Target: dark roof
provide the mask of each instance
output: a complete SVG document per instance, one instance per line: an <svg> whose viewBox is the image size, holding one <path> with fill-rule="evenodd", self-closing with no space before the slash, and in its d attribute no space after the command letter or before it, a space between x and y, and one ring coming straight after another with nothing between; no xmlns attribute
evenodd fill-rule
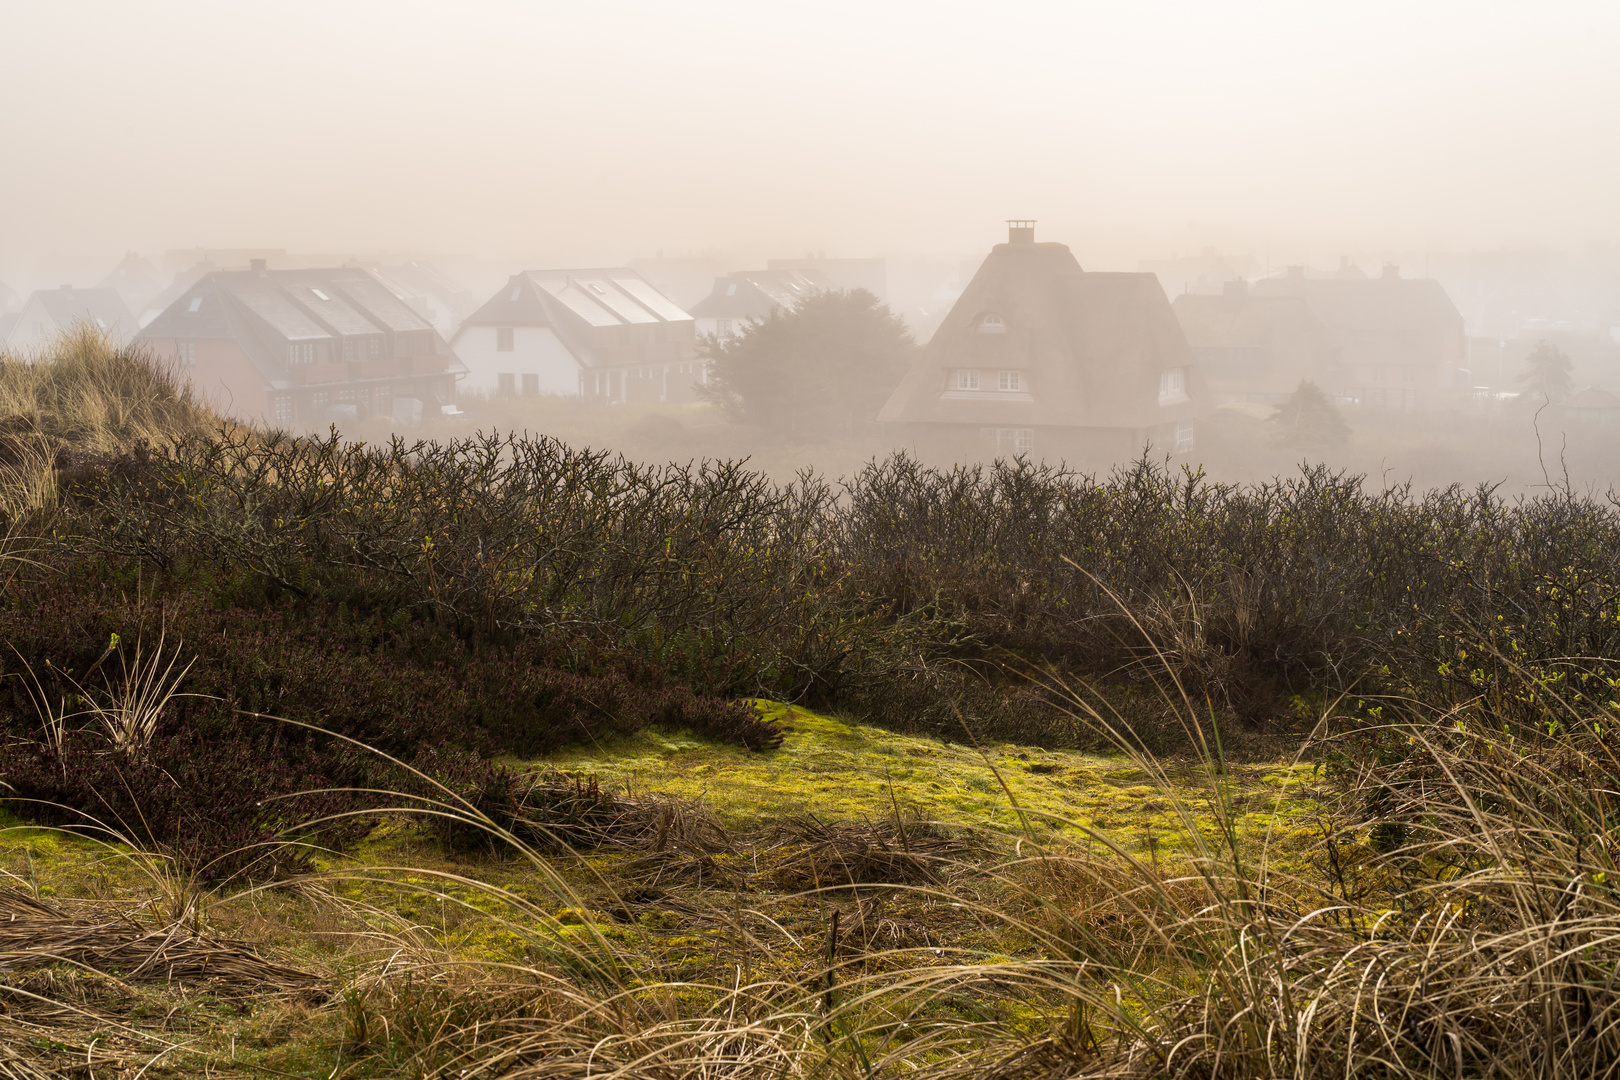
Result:
<svg viewBox="0 0 1620 1080"><path fill-rule="evenodd" d="M1143 428L1208 412L1208 394L1192 362L1190 348L1154 274L1084 272L1065 245L1054 243L1011 243L996 245L879 415L880 421L1108 428ZM1029 394L957 393L946 384L949 371L966 368L1028 371ZM1161 407L1158 396L1161 373L1176 367L1188 369L1186 400ZM1002 333L980 333L986 315L1001 319Z"/></svg>
<svg viewBox="0 0 1620 1080"><path fill-rule="evenodd" d="M1336 338L1303 297L1253 295L1239 282L1231 282L1224 294L1184 294L1176 297L1171 305L1192 349L1254 352L1260 366L1245 369L1241 377L1221 371L1218 365L1204 367L1205 379L1250 391L1292 391L1300 378L1324 379L1338 362Z"/></svg>
<svg viewBox="0 0 1620 1080"><path fill-rule="evenodd" d="M1291 296L1303 299L1334 334L1338 345L1345 350L1344 360L1370 359L1380 363L1428 363L1437 358L1441 349L1451 346L1459 355L1463 346L1464 322L1460 312L1437 280L1401 278L1390 267L1378 278L1312 278L1295 275L1267 278L1251 286L1255 296Z"/></svg>
<svg viewBox="0 0 1620 1080"><path fill-rule="evenodd" d="M812 269L769 269L761 271L744 271L717 278L709 295L691 308L690 314L695 318L765 319L776 308L791 309L808 296L833 289L833 283L820 271Z"/></svg>
<svg viewBox="0 0 1620 1080"><path fill-rule="evenodd" d="M203 274L140 332L139 339L231 339L237 341L272 385L279 385L287 343L377 335L390 331L425 331L433 334L438 349L448 348L429 322L404 304L364 269L342 268L317 270L253 271L211 271Z"/></svg>
<svg viewBox="0 0 1620 1080"><path fill-rule="evenodd" d="M138 324L117 292L109 288L76 289L72 287L51 290L39 290L33 294L56 325L64 329L80 322L89 322L104 333L120 329L126 334L133 332Z"/></svg>

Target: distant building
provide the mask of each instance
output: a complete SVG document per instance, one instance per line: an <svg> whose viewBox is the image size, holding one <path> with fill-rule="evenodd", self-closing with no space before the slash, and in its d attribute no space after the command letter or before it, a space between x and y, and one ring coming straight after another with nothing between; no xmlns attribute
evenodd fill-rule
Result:
<svg viewBox="0 0 1620 1080"><path fill-rule="evenodd" d="M379 414L410 420L454 406L456 377L466 371L431 325L364 269L266 270L261 264L247 271L212 271L203 274L137 336L157 357L174 362L203 398L233 415L310 428Z"/></svg>
<svg viewBox="0 0 1620 1080"><path fill-rule="evenodd" d="M1198 255L1178 256L1167 259L1143 261L1139 263L1139 271L1155 274L1168 295L1175 297L1187 293L1218 293L1227 282L1244 280L1260 273L1262 267L1252 255L1220 255L1211 247L1207 247Z"/></svg>
<svg viewBox="0 0 1620 1080"><path fill-rule="evenodd" d="M698 338L712 335L723 339L734 336L753 321L765 319L774 309L793 310L804 298L835 288L826 276L816 270L773 269L761 271L742 271L716 279L710 294L690 309Z"/></svg>
<svg viewBox="0 0 1620 1080"><path fill-rule="evenodd" d="M1256 282L1250 291L1257 297L1302 299L1329 330L1337 350L1337 383L1330 388L1341 398L1362 405L1389 408L1408 408L1453 396L1466 378L1467 351L1462 315L1437 280L1401 278L1398 267L1386 266L1378 278L1366 278L1342 272L1330 278L1310 278L1303 267L1293 266L1283 275Z"/></svg>
<svg viewBox="0 0 1620 1080"><path fill-rule="evenodd" d="M1572 426L1587 427L1620 427L1620 396L1600 387L1590 386L1576 392L1559 404L1558 410L1563 419Z"/></svg>
<svg viewBox="0 0 1620 1080"><path fill-rule="evenodd" d="M809 255L798 259L768 259L767 270L784 270L814 271L823 275L834 288L846 291L862 288L884 302L888 301L888 273L886 260L879 258L827 258L822 255Z"/></svg>
<svg viewBox="0 0 1620 1080"><path fill-rule="evenodd" d="M23 300L9 287L4 282L0 282L0 313L14 312L20 308Z"/></svg>
<svg viewBox="0 0 1620 1080"><path fill-rule="evenodd" d="M1190 346L1193 359L1218 404L1237 402L1280 403L1296 390L1301 380L1309 380L1333 394L1341 380L1339 349L1334 336L1303 297L1254 295L1243 280L1228 280L1219 295L1188 293L1175 297L1172 307Z"/></svg>
<svg viewBox="0 0 1620 1080"><path fill-rule="evenodd" d="M711 291L714 280L730 272L732 266L718 259L706 257L666 257L660 252L656 257L631 259L629 266L684 310L688 310Z"/></svg>
<svg viewBox="0 0 1620 1080"><path fill-rule="evenodd" d="M1197 421L1214 407L1162 287L1152 274L1084 272L1065 244L1035 242L1033 222L1013 222L1008 242L994 247L877 418L928 456L1027 454L1053 460L1123 459L1149 445L1178 454L1194 450Z"/></svg>
<svg viewBox="0 0 1620 1080"><path fill-rule="evenodd" d="M408 262L389 265L368 265L369 270L397 297L430 322L440 333L448 338L474 309L475 303L469 290L432 263Z"/></svg>
<svg viewBox="0 0 1620 1080"><path fill-rule="evenodd" d="M3 344L8 350L25 353L44 348L56 337L81 325L88 326L122 346L138 329L136 320L117 292L109 288L76 289L68 284L57 289L35 291L25 303Z"/></svg>
<svg viewBox="0 0 1620 1080"><path fill-rule="evenodd" d="M137 253L129 252L100 283L98 287L112 289L118 293L132 313L139 315L150 301L164 289L163 279L158 269Z"/></svg>
<svg viewBox="0 0 1620 1080"><path fill-rule="evenodd" d="M692 317L633 270L626 268L529 271L514 275L500 291L465 320L451 342L456 353L468 366L467 388L497 396L578 395L609 401L687 401L696 398L692 386L703 377L697 358Z"/></svg>

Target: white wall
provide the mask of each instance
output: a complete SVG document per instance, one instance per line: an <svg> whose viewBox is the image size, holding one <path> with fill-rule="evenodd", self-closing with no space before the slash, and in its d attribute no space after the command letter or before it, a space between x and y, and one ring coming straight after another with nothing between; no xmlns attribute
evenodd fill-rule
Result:
<svg viewBox="0 0 1620 1080"><path fill-rule="evenodd" d="M462 327L451 342L452 349L470 372L460 385L469 390L497 393L499 385L498 374L505 373L513 374L516 393L522 393L524 374L538 375L540 394L575 395L579 393L579 364L549 327L513 327L513 351L497 351L497 327L478 325Z"/></svg>

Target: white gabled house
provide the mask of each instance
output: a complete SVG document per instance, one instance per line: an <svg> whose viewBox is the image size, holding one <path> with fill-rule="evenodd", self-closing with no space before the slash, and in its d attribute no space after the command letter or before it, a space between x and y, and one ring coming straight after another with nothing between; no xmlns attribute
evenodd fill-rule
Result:
<svg viewBox="0 0 1620 1080"><path fill-rule="evenodd" d="M693 317L629 268L528 271L514 275L500 291L464 321L450 343L468 370L465 388L495 396L579 395L611 401L690 401L697 397L692 387L702 379L701 363L697 360Z"/></svg>

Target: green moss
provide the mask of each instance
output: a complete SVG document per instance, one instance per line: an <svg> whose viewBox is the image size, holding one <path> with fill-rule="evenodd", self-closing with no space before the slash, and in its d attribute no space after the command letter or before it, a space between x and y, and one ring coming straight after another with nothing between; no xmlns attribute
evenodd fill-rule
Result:
<svg viewBox="0 0 1620 1080"><path fill-rule="evenodd" d="M902 734L772 702L757 702L761 714L777 720L786 734L781 748L757 754L680 733L649 731L619 742L574 748L548 756L543 763L573 773L592 774L633 791L654 790L702 800L727 827L748 832L801 813L828 819L892 818L895 813L1016 835L1054 831L1076 837L1149 821L1159 830L1158 851L1184 846L1183 813L1201 824L1214 825L1217 786L1253 798L1237 822L1242 835L1259 836L1315 805L1302 793L1311 767L1276 763L1212 778L1207 769L1190 767L1161 784L1127 757L1059 751L1002 743L976 747ZM1140 838L1126 835L1127 847L1141 847Z"/></svg>

